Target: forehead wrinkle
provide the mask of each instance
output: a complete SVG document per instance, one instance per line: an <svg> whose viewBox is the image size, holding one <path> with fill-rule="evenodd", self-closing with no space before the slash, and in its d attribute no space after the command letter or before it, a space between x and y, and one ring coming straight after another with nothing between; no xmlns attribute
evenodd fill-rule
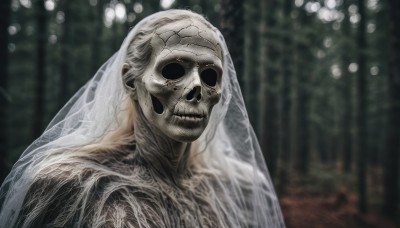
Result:
<svg viewBox="0 0 400 228"><path fill-rule="evenodd" d="M182 29L177 32L177 36L178 35L181 37L189 37L194 36L199 33L199 28L197 27L192 24L190 25L189 26ZM194 28L193 27L197 28L197 32Z"/></svg>
<svg viewBox="0 0 400 228"><path fill-rule="evenodd" d="M216 47L217 46L213 45L214 47L211 46L201 42L198 39L194 38L190 37L192 38L181 39L179 43L180 44L183 46L196 46L204 48L206 48L213 51L215 53L217 53ZM198 41L200 42L196 42L197 41ZM193 40L194 39L196 40Z"/></svg>
<svg viewBox="0 0 400 228"><path fill-rule="evenodd" d="M198 36L200 37L211 44L215 46L219 46L219 42L218 41L214 43L212 40L205 38L207 37L202 36L200 31L199 30ZM214 38L215 40L215 37Z"/></svg>
<svg viewBox="0 0 400 228"><path fill-rule="evenodd" d="M206 29L203 29L198 26L194 24L191 24L191 25L179 31L178 34L181 38L180 44L181 42L182 44L185 38L196 37L196 36L200 38L207 43L208 43L213 46L218 46L218 41L217 41L215 36L212 36L213 35L215 35L213 30L207 27ZM195 30L194 32L192 28L192 35L181 35L181 33L193 27L195 28ZM192 45L196 45L211 49L212 50L215 52L217 51L205 45L200 45L196 43L197 44L190 44ZM205 36L209 36L211 32L212 35L208 38ZM201 34L205 34L204 36ZM212 42L215 41L217 42Z"/></svg>
<svg viewBox="0 0 400 228"><path fill-rule="evenodd" d="M191 19L186 21L179 21L174 23L170 23L162 26L156 29L155 34L166 43L170 39L176 35L181 38L191 37L198 36L203 39L207 42L213 45L217 46L218 42L214 30L208 26L201 22L195 21Z"/></svg>
<svg viewBox="0 0 400 228"><path fill-rule="evenodd" d="M186 45L195 45L207 48L214 51L215 53L219 43L215 43L208 39L202 36L201 36L199 31L196 33L182 35L179 33L174 32L167 37L161 37L162 34L158 34L158 38L160 38L163 42L164 46L168 46L168 45L172 46L177 44Z"/></svg>
<svg viewBox="0 0 400 228"><path fill-rule="evenodd" d="M182 49L173 49L173 50L165 48L167 51L168 49L168 53L167 53L161 58L165 58L172 54L174 54L174 51L182 52L186 52L192 54L196 56L203 56L207 54L196 53L188 50ZM186 58L180 58L184 60L184 59L188 59Z"/></svg>
<svg viewBox="0 0 400 228"><path fill-rule="evenodd" d="M221 67L222 61L222 59L216 55L212 54L220 61L216 61L216 59L212 58L210 58L210 54L202 53L196 53L186 50L176 50L176 52L174 52L174 50L169 50L168 48L168 52L161 55L161 54L156 57L155 58L155 62L159 65L163 65L172 61L175 62L175 61L179 62L188 63L195 63L196 65L205 66L211 65ZM195 56L199 58L195 60L192 59L191 55L197 55ZM188 53L188 55L187 55L183 53ZM177 54L177 52L182 52L180 53ZM175 53L176 55L177 56L173 56Z"/></svg>
<svg viewBox="0 0 400 228"><path fill-rule="evenodd" d="M186 27L181 28L177 31L171 30L172 29L168 29L165 31L161 31L161 32L158 30L163 30L161 29L167 26L165 25L161 27L156 29L153 33L157 36L154 37L158 37L158 38L163 41L163 45L164 47L167 46L169 41L172 37L177 36L179 37L179 35L178 33L182 30L188 27L190 27L190 25L189 25ZM153 36L151 43L154 43L155 41Z"/></svg>
<svg viewBox="0 0 400 228"><path fill-rule="evenodd" d="M157 28L151 41L151 45L154 51L153 54L158 60L157 55L162 55L158 57L165 58L171 55L175 50L185 52L192 54L196 56L202 56L207 54L195 52L189 50L185 50L185 46L187 47L192 46L196 46L207 49L212 51L216 57L222 61L223 59L223 53L219 42L214 30L200 22L194 22L192 19L187 21L180 21L176 23L171 23ZM170 25L173 24L174 26L171 31Z"/></svg>
<svg viewBox="0 0 400 228"><path fill-rule="evenodd" d="M176 59L180 59L185 60L185 59L189 60L189 63L191 61L189 56L179 56L179 51L180 53L185 52L189 54L193 55L197 57L204 56L209 56L211 55L217 58L222 62L223 60L223 55L219 56L217 52L208 53L198 52L194 52L184 48L178 47L172 47L170 48L166 46L165 46L158 52L153 52L153 57L156 62L162 62L162 59L166 59L167 58L171 55L177 54L178 56L174 56L171 58ZM216 64L212 61L203 60L202 62L207 62L207 64Z"/></svg>
<svg viewBox="0 0 400 228"><path fill-rule="evenodd" d="M169 39L169 38L175 34L176 34L177 36L180 31L185 29L191 26L191 24L188 25L183 27L179 27L182 26L179 22L183 22L185 21L181 21L174 23L170 23L162 26L156 29L154 33L155 33L161 37L162 39L164 39L160 36L167 33L172 33L167 37L165 37L165 40ZM173 26L172 28L170 27Z"/></svg>

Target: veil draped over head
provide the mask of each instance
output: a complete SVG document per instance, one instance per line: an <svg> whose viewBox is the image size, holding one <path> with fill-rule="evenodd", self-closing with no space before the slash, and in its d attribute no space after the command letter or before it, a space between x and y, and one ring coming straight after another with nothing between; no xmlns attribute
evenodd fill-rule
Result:
<svg viewBox="0 0 400 228"><path fill-rule="evenodd" d="M204 167L216 180L210 189L211 195L215 195L214 201L219 203L225 220L224 227L285 227L277 198L258 142L249 121L231 57L226 46L223 36L216 28L212 27L218 38L223 50L223 57L222 94L218 104L214 105L207 127L201 136L193 143L199 156L204 160ZM24 216L21 211L28 191L36 174L44 166L48 166L59 158L73 152L70 148L77 148L95 144L104 139L111 132L125 127L128 113L123 102L126 96L121 78L121 70L126 58L128 46L143 25L162 15L167 16L172 13L192 13L184 10L170 10L154 14L142 20L130 31L118 51L105 63L101 67L90 81L77 92L55 117L41 136L26 149L14 166L12 170L3 183L0 190L0 228L6 228L15 227L20 216ZM78 218L79 222L85 218Z"/></svg>

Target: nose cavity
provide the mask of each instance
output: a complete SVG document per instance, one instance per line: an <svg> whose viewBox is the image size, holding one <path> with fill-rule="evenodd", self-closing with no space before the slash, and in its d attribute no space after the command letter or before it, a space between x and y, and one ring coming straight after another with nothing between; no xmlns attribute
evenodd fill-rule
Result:
<svg viewBox="0 0 400 228"><path fill-rule="evenodd" d="M151 98L153 106L154 111L158 114L161 114L163 112L164 108L160 101L155 97L152 95L151 94Z"/></svg>
<svg viewBox="0 0 400 228"><path fill-rule="evenodd" d="M196 99L198 101L202 100L201 99L201 88L200 86L196 86L186 95L186 99L189 101Z"/></svg>

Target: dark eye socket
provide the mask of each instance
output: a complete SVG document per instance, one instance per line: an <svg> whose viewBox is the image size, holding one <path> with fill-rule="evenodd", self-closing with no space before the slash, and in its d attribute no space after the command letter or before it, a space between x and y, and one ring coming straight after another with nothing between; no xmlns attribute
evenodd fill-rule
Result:
<svg viewBox="0 0 400 228"><path fill-rule="evenodd" d="M214 86L216 85L217 79L217 72L213 69L209 68L201 72L200 76L203 82L208 85L213 87Z"/></svg>
<svg viewBox="0 0 400 228"><path fill-rule="evenodd" d="M185 70L182 65L181 65L178 63L170 63L163 67L161 74L162 72L162 76L166 78L167 79L173 79L171 80L177 79L181 77L185 74Z"/></svg>

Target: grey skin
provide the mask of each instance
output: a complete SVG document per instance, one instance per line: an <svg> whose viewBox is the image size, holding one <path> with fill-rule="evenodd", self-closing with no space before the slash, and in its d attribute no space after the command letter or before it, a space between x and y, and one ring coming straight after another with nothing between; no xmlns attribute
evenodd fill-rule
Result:
<svg viewBox="0 0 400 228"><path fill-rule="evenodd" d="M223 61L222 50L214 32L204 24L195 20L184 20L163 26L157 29L151 41L152 51L150 62L142 76L134 81L134 87L130 87L128 83L124 83L131 98L136 105L135 136L137 148L144 157L159 157L153 160L159 161L161 167L164 163L173 162L172 166L167 167L161 172L175 171L177 175L185 169L190 148L190 143L200 137L207 125L213 106L219 101L221 94L222 68ZM155 155L154 148L162 154ZM125 64L122 72L128 71ZM163 141L162 145L148 146L152 144L159 144Z"/></svg>
<svg viewBox="0 0 400 228"><path fill-rule="evenodd" d="M222 62L222 51L214 36L214 33L203 24L195 21L184 20L170 25L163 26L156 31L156 35L152 38L151 43L153 50L150 63L141 78L135 81L136 93L132 93L131 97L139 102L141 108L147 120L168 137L178 142L191 142L198 138L202 133L207 125L210 113L213 106L219 101L221 92ZM184 70L183 75L179 72L175 72L169 73L178 78L170 80L163 75L162 69L172 63L179 64ZM207 72L215 73L216 81L215 85L210 85L201 78L201 74L207 74ZM151 95L160 101L163 107L162 113L158 113L154 110L154 106L151 99ZM204 77L213 77L213 75L204 75Z"/></svg>
<svg viewBox="0 0 400 228"><path fill-rule="evenodd" d="M208 123L213 106L219 101L221 95L222 69L223 62L222 51L215 33L208 27L197 20L181 20L158 28L151 39L152 55L143 75L136 78L132 85L124 81L125 88L131 100L135 111L133 115L133 136L130 131L123 137L115 137L110 144L90 145L86 148L79 148L75 151L61 151L50 165L40 168L28 192L16 227L149 227L153 228L186 227L232 227L227 220L226 208L215 190L216 177L206 169L202 156L196 156L191 153L192 142L202 134ZM122 68L122 76L129 71L126 63ZM236 178L243 181L247 178Z"/></svg>

